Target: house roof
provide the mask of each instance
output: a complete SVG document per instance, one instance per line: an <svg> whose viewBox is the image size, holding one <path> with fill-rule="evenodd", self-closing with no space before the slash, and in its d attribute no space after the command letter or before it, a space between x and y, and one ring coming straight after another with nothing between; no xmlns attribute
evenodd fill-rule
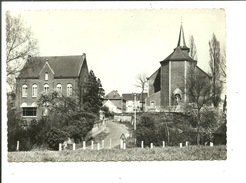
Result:
<svg viewBox="0 0 246 183"><path fill-rule="evenodd" d="M126 93L121 95L124 97L122 98L128 101L133 101L134 99L134 94L132 93ZM141 93L137 93L136 96L136 100L140 100L141 102ZM143 93L143 99L144 101L147 96L147 93Z"/></svg>
<svg viewBox="0 0 246 183"><path fill-rule="evenodd" d="M28 58L26 63L19 75L18 78L32 78L39 77L39 72L43 69L44 65L48 63L54 73L54 77L78 77L83 64L86 60L85 54L81 55L71 56L60 56L34 57L30 57Z"/></svg>
<svg viewBox="0 0 246 183"><path fill-rule="evenodd" d="M106 95L104 99L111 100L121 100L122 99L120 95L117 90L114 90L112 91Z"/></svg>
<svg viewBox="0 0 246 183"><path fill-rule="evenodd" d="M216 134L226 134L227 128L226 123L224 123L213 133Z"/></svg>

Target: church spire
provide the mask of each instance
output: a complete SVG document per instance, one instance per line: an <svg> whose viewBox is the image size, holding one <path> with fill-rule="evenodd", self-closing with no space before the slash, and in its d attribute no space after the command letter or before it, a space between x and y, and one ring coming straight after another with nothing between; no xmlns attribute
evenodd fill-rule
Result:
<svg viewBox="0 0 246 183"><path fill-rule="evenodd" d="M179 37L177 47L180 47L182 51L183 50L188 50L188 53L190 49L186 46L186 44L185 40L183 27L182 23L182 19L181 18L181 23Z"/></svg>

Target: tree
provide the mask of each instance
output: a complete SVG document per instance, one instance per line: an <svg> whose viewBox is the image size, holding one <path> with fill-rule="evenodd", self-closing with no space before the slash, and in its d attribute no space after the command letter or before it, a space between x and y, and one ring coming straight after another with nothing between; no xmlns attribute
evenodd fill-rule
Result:
<svg viewBox="0 0 246 183"><path fill-rule="evenodd" d="M209 63L211 71L212 79L212 90L213 100L212 100L214 107L218 107L220 100L220 96L222 92L223 87L223 83L221 79L222 67L222 63L223 65L220 49L220 43L217 39L214 33L212 36L212 38L209 42L209 49L210 59Z"/></svg>
<svg viewBox="0 0 246 183"><path fill-rule="evenodd" d="M200 142L200 131L202 123L201 112L202 114L202 109L206 107L206 106L211 100L211 87L210 78L204 73L200 72L195 68L197 67L191 67L189 71L189 74L187 78L187 81L188 95L191 103L193 103L192 107L188 106L187 107L188 111L194 114L196 118L197 124L196 123L197 131L197 143L199 146Z"/></svg>
<svg viewBox="0 0 246 183"><path fill-rule="evenodd" d="M9 86L13 89L15 82L15 77L20 71L24 65L25 61L29 55L33 56L38 54L39 50L38 49L38 43L37 39L34 38L30 28L26 27L23 20L20 16L15 16L17 17L11 15L9 11L6 14L6 56L7 78L7 82Z"/></svg>
<svg viewBox="0 0 246 183"><path fill-rule="evenodd" d="M95 114L99 114L99 111L103 104L103 97L105 94L104 90L101 83L100 79L96 77L93 71L91 70L87 81L85 84L85 90L83 94L82 100L84 108L85 111L90 112Z"/></svg>
<svg viewBox="0 0 246 183"><path fill-rule="evenodd" d="M197 51L195 41L193 36L192 34L189 38L189 46L190 50L189 55L192 59L197 60Z"/></svg>
<svg viewBox="0 0 246 183"><path fill-rule="evenodd" d="M135 85L137 88L141 88L141 102L142 104L141 111L143 111L143 105L144 101L143 96L144 98L143 94L146 90L148 85L146 84L148 84L147 81L147 74L144 72L139 74L136 76L136 81Z"/></svg>
<svg viewBox="0 0 246 183"><path fill-rule="evenodd" d="M79 101L77 96L71 97L66 97L55 91L55 92L50 93L42 95L41 96L37 102L40 107L44 107L48 108L48 115L46 116L46 120L50 121L51 127L52 127L64 132L68 133L70 138L72 138L76 141L78 142L85 138L87 134L93 127L95 120L96 122L96 117L94 114L87 112L82 108L80 106Z"/></svg>

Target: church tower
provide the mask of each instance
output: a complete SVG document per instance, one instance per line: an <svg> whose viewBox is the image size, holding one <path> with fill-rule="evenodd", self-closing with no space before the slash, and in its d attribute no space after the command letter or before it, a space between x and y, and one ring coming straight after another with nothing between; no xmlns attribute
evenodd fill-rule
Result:
<svg viewBox="0 0 246 183"><path fill-rule="evenodd" d="M184 102L188 102L187 88L186 84L186 80L190 65L196 65L197 61L192 59L189 55L190 49L186 45L183 27L181 23L180 29L177 46L171 54L166 58L162 61L160 62L161 66L161 81L160 86L161 84L160 105L163 107L177 105L180 103Z"/></svg>

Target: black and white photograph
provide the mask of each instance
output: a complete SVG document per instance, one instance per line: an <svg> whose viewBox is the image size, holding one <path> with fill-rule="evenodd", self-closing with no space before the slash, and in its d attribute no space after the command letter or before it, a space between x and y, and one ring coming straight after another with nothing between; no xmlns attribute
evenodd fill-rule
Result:
<svg viewBox="0 0 246 183"><path fill-rule="evenodd" d="M227 117L230 113L227 100L230 96L228 89L228 51L227 12L226 8L154 8L91 8L83 8L84 3L78 3L77 8L54 8L54 1L50 9L48 3L37 6L11 6L7 3L2 15L3 28L2 61L4 65L2 72L2 95L5 95L5 107L1 109L5 116L2 121L4 125L3 150L7 165L21 165L36 164L53 166L63 162L69 165L77 162L85 168L85 162L90 170L92 165L99 166L103 163L129 164L138 162L137 168L146 162L171 163L184 168L186 162L195 163L202 162L209 163L222 162L221 167L228 163L228 153L233 151L232 146L228 146L229 136L228 130L230 121ZM114 182L122 182L120 177ZM210 176L208 172L202 176ZM199 164L194 165L198 168Z"/></svg>

